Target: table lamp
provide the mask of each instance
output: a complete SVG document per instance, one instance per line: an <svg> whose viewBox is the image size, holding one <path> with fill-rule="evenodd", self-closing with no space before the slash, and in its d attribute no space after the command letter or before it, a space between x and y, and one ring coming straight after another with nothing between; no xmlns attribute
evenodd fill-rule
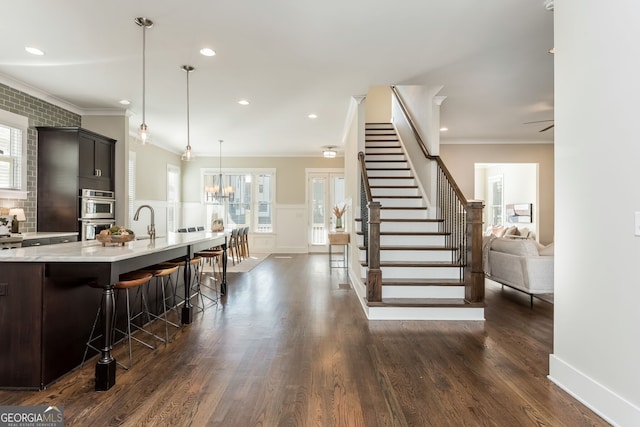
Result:
<svg viewBox="0 0 640 427"><path fill-rule="evenodd" d="M13 219L11 225L11 233L19 233L19 222L24 221L26 221L26 217L24 211L24 209L20 208L12 208L10 209L9 210L9 216L13 216Z"/></svg>

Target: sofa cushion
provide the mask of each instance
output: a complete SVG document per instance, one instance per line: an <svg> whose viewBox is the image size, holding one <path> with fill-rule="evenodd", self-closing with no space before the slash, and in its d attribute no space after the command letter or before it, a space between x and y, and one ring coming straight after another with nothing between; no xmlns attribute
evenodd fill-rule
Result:
<svg viewBox="0 0 640 427"><path fill-rule="evenodd" d="M491 250L507 253L520 256L538 256L539 254L538 249L534 240L526 239L519 239L497 238L491 242Z"/></svg>

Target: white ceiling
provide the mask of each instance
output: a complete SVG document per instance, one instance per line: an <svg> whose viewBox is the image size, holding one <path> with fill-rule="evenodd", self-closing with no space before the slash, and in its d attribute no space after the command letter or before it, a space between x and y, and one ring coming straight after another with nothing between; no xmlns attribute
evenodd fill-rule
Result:
<svg viewBox="0 0 640 427"><path fill-rule="evenodd" d="M134 18L144 16L155 22L147 31L146 118L154 143L177 153L186 146L186 74L179 68L186 63L197 69L190 75L190 141L196 155L218 155L218 139L224 139L223 155L320 155L322 145L341 145L351 97L366 94L370 86L398 84L444 85L440 94L447 97L441 109L441 124L451 129L441 137L446 141L552 141L553 131L537 132L549 123L527 124L523 122L553 119L553 56L547 52L553 45L553 12L545 9L543 0L322 0L237 0L225 2L206 0L112 0L108 1L64 0L51 1L13 0L5 9L0 30L0 72L5 82L15 80L74 106L81 113L122 109L119 99L130 99L132 133L142 121L142 29L134 23ZM45 50L46 56L36 57L24 52L27 44ZM218 55L209 58L198 54L201 47L211 47ZM236 103L243 97L252 103L247 107ZM310 112L318 115L317 119L306 118Z"/></svg>

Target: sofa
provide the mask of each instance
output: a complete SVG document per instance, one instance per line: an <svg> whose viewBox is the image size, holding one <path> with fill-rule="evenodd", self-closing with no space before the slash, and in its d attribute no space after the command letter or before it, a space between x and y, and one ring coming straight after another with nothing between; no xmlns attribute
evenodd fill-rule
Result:
<svg viewBox="0 0 640 427"><path fill-rule="evenodd" d="M542 246L532 239L517 239L488 237L485 241L484 253L485 261L484 265L486 277L497 282L528 294L533 306L533 295L544 293L554 293L554 262L553 243L547 246Z"/></svg>

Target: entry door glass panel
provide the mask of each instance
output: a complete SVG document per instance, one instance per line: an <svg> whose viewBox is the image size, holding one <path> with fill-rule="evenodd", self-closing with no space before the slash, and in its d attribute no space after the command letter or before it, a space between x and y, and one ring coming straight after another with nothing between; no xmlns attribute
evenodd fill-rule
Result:
<svg viewBox="0 0 640 427"><path fill-rule="evenodd" d="M311 245L325 245L327 242L327 208L326 204L327 186L327 177L323 176L315 176L311 178L311 205L312 209L311 228Z"/></svg>

